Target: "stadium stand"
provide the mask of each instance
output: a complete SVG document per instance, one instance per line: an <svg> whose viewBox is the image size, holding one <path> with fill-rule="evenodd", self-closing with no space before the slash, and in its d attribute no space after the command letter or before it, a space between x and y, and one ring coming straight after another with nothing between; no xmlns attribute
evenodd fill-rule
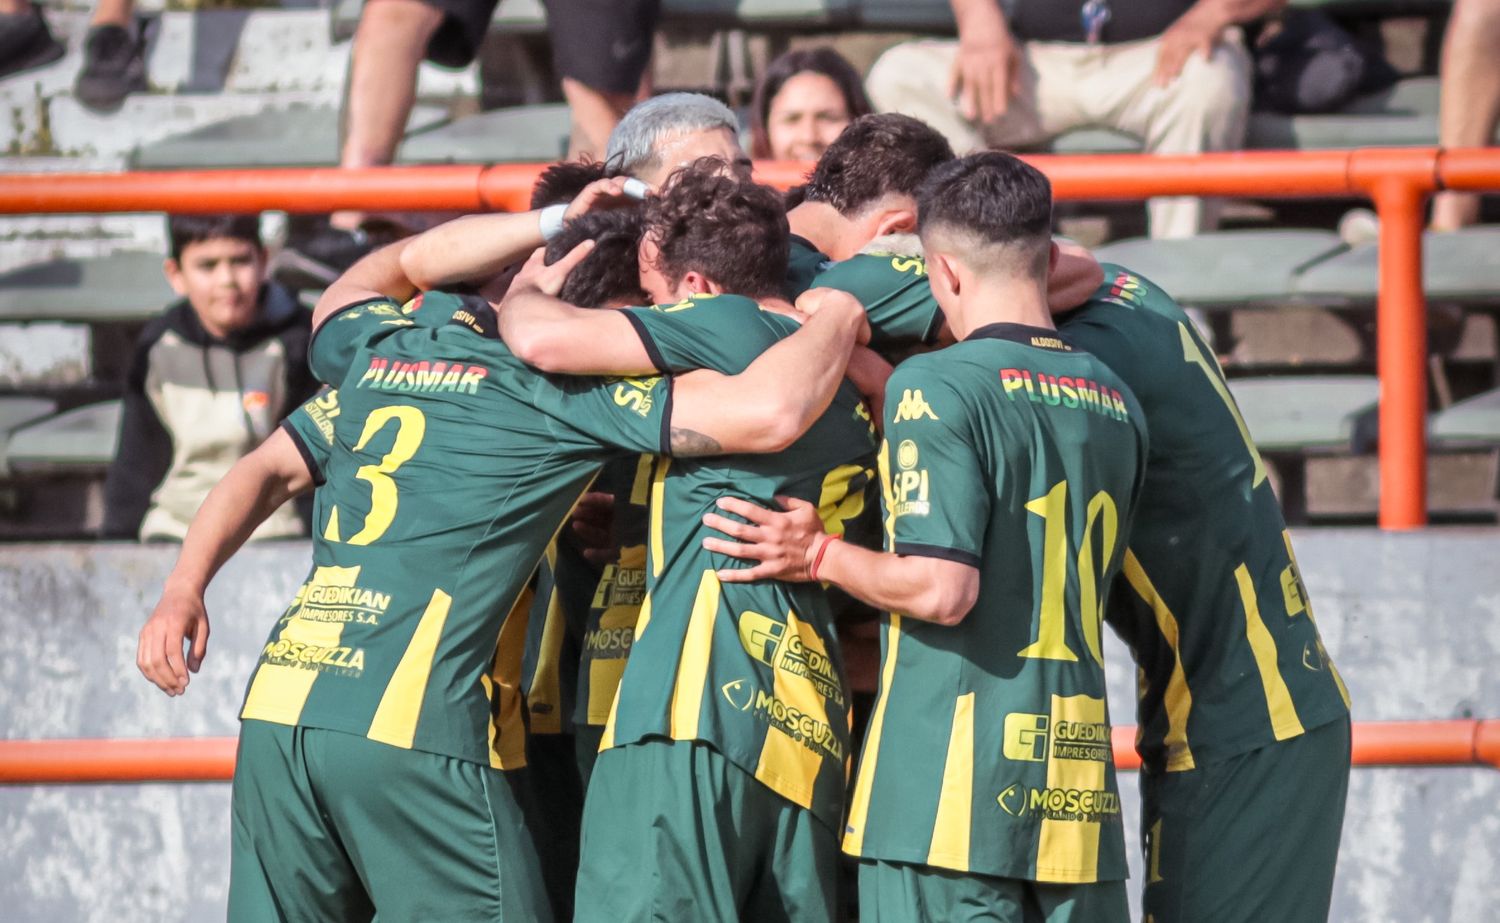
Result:
<svg viewBox="0 0 1500 923"><path fill-rule="evenodd" d="M19 474L79 473L101 475L114 454L121 409L120 401L107 401L77 408L19 427L10 434L6 450L6 461L11 470Z"/></svg>
<svg viewBox="0 0 1500 923"><path fill-rule="evenodd" d="M176 297L162 274L162 252L123 251L101 257L84 259L62 258L25 266L0 275L0 322L47 320L93 323L123 320L143 320L160 311L161 307Z"/></svg>

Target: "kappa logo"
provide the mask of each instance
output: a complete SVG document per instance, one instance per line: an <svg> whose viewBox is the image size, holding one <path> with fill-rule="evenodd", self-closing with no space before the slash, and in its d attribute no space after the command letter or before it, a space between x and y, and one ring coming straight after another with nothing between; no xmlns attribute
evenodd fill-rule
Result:
<svg viewBox="0 0 1500 923"><path fill-rule="evenodd" d="M905 421L916 421L924 418L935 421L940 419L934 412L924 397L921 389L905 389L892 422L897 423Z"/></svg>
<svg viewBox="0 0 1500 923"><path fill-rule="evenodd" d="M740 712L748 711L754 700L754 691L744 679L737 679L724 684L721 688L721 692L729 703Z"/></svg>

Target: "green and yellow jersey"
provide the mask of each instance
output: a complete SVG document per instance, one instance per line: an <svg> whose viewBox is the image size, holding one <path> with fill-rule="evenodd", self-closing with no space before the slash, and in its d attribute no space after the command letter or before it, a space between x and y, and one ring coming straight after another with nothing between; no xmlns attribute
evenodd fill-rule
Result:
<svg viewBox="0 0 1500 923"><path fill-rule="evenodd" d="M669 412L669 382L546 378L525 367L495 336L493 313L480 299L465 303L444 326L419 326L391 302L378 299L347 306L316 331L309 361L318 378L338 387L337 414L325 416L333 431L316 500L312 572L270 635L248 687L241 718L345 731L389 744L508 768L525 762L519 684L526 617L517 604L545 547L577 498L616 446L636 452L661 450Z"/></svg>
<svg viewBox="0 0 1500 923"><path fill-rule="evenodd" d="M865 308L871 325L871 347L877 351L933 344L946 321L928 285L925 262L921 257L893 252L864 252L842 261L830 261L803 238L793 237L785 290L792 300L810 288L825 287L846 292L857 298Z"/></svg>
<svg viewBox="0 0 1500 923"><path fill-rule="evenodd" d="M852 798L843 849L857 857L1061 884L1125 879L1123 828L1111 751L1101 639L1103 602L1121 560L1146 450L1145 420L1125 385L1097 357L1069 348L1051 329L994 323L952 346L906 360L888 382L886 439L880 456L889 549L900 555L936 557L975 566L980 573L977 602L960 625L945 627L890 613L883 636L880 685Z"/></svg>
<svg viewBox="0 0 1500 923"><path fill-rule="evenodd" d="M535 734L572 734L581 646L592 590L599 577L599 570L585 559L576 542L564 530L547 548L537 568L535 594L529 619L523 665L522 684L527 704L529 732Z"/></svg>
<svg viewBox="0 0 1500 923"><path fill-rule="evenodd" d="M1109 621L1132 648L1140 669L1138 750L1149 767L1169 771L1189 769L1292 737L1347 715L1347 693L1320 640L1283 517L1259 455L1212 352L1173 299L1153 283L1118 266L1106 265L1106 282L1086 305L1058 319L1063 337L1100 357L1126 381L1140 400L1151 429L1151 451L1143 493L1119 580L1107 611Z"/></svg>
<svg viewBox="0 0 1500 923"><path fill-rule="evenodd" d="M291 412L281 423L281 427L291 438L313 477L315 485L321 486L325 479L323 473L335 444L334 421L339 414L338 391L325 385L314 396Z"/></svg>
<svg viewBox="0 0 1500 923"><path fill-rule="evenodd" d="M830 609L821 586L775 582L721 585L715 570L742 564L703 549L702 539L715 534L701 523L722 496L735 496L775 509L775 495L796 496L818 505L828 527L837 531L864 509L865 485L873 478L874 437L870 417L854 388L845 382L830 407L803 437L779 454L684 460L662 458L652 472L650 517L647 529L647 593L601 750L656 737L704 742L774 791L836 830L841 815L849 755L848 695ZM764 350L796 329L796 322L737 295L694 297L678 304L627 310L657 369L676 372L700 367L737 374Z"/></svg>
<svg viewBox="0 0 1500 923"><path fill-rule="evenodd" d="M613 544L618 552L603 566L588 601L578 673L574 721L578 724L599 727L606 725L634 638L637 623L646 592L646 566L649 510L656 456L642 455L612 460L602 471L595 488L610 493L614 499Z"/></svg>

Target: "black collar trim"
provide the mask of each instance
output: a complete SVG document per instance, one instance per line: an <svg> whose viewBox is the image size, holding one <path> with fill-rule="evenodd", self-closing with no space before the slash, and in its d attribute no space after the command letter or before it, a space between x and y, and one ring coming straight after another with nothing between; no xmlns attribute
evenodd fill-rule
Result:
<svg viewBox="0 0 1500 923"><path fill-rule="evenodd" d="M1017 323L1004 322L989 324L977 329L965 338L965 342L980 339L999 339L1008 340L1025 345L1060 352L1074 352L1073 348L1064 341L1055 329Z"/></svg>

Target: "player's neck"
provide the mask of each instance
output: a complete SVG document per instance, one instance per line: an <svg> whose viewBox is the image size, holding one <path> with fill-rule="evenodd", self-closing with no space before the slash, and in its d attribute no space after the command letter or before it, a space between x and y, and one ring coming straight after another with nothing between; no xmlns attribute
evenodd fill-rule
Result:
<svg viewBox="0 0 1500 923"><path fill-rule="evenodd" d="M957 317L949 316L948 321L958 339L963 339L982 327L999 323L1013 323L1049 329L1055 329L1044 286L1032 280L984 280L963 290L959 296Z"/></svg>
<svg viewBox="0 0 1500 923"><path fill-rule="evenodd" d="M791 233L807 240L822 253L831 259L840 260L852 255L841 252L841 242L845 235L847 220L832 206L822 202L804 202L787 213Z"/></svg>
<svg viewBox="0 0 1500 923"><path fill-rule="evenodd" d="M770 312L789 316L801 321L802 317L795 309L791 303L782 298L775 296L769 296L756 299L762 310Z"/></svg>

